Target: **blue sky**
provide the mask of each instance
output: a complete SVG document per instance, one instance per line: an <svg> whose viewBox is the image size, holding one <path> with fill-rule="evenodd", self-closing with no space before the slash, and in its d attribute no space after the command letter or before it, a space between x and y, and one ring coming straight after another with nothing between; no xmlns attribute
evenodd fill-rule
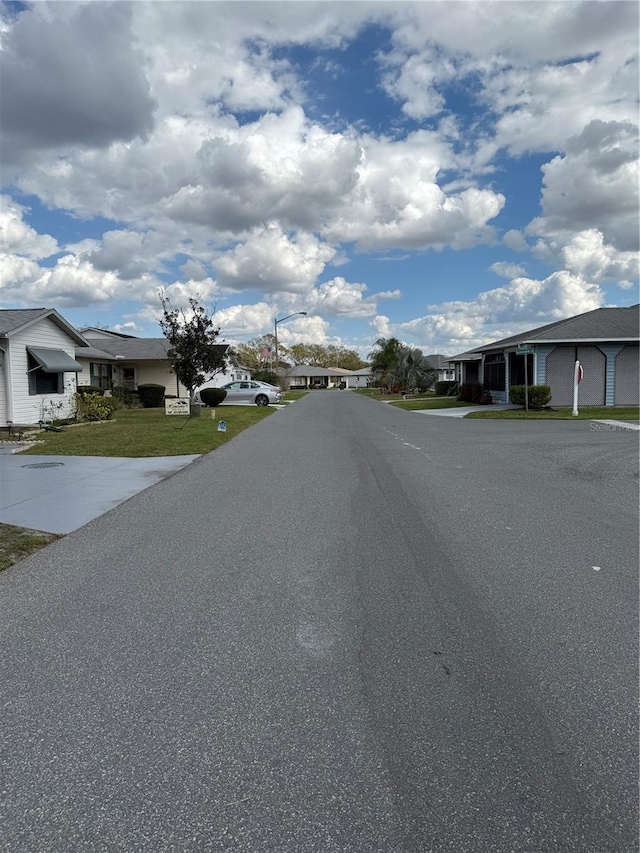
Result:
<svg viewBox="0 0 640 853"><path fill-rule="evenodd" d="M159 336L160 290L179 306L195 295L214 310L226 340L245 340L272 331L274 318L305 310L279 329L283 342L339 343L367 354L377 337L393 335L428 352L453 354L494 339L604 305L629 305L638 302L638 5L634 2L562 2L279 3L154 2L5 4L1 6L0 99L2 179L0 218L1 307L54 307L76 326L100 325L142 336Z"/></svg>

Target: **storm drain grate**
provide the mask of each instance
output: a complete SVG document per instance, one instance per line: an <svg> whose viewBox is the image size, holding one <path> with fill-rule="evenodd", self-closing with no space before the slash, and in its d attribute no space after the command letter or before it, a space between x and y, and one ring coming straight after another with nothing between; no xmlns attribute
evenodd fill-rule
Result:
<svg viewBox="0 0 640 853"><path fill-rule="evenodd" d="M52 468L64 466L65 463L55 462L47 462L43 463L39 463L24 465L20 467L24 468L35 469Z"/></svg>

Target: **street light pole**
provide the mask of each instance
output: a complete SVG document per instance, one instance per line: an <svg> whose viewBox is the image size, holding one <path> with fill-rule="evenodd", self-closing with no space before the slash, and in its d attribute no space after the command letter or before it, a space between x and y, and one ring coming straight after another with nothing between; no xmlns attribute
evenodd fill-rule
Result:
<svg viewBox="0 0 640 853"><path fill-rule="evenodd" d="M307 316L307 311L298 311L279 319L275 318L274 321L274 330L275 352L275 368L276 376L278 376L279 361L278 348L278 325L294 316L300 315Z"/></svg>

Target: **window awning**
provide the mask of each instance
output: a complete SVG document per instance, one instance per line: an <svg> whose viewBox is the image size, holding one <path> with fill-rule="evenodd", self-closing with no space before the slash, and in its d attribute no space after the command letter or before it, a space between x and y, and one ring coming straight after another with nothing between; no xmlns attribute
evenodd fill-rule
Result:
<svg viewBox="0 0 640 853"><path fill-rule="evenodd" d="M82 371L82 366L63 350L26 346L27 351L36 361L41 369L47 373L59 373L72 372L77 373Z"/></svg>

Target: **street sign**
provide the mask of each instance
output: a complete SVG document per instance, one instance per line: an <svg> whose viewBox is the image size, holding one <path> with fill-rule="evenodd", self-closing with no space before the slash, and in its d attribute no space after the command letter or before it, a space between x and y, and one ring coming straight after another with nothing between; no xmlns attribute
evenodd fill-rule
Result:
<svg viewBox="0 0 640 853"><path fill-rule="evenodd" d="M533 348L522 346L518 346L516 352L519 355L524 355L535 354L535 350Z"/></svg>

